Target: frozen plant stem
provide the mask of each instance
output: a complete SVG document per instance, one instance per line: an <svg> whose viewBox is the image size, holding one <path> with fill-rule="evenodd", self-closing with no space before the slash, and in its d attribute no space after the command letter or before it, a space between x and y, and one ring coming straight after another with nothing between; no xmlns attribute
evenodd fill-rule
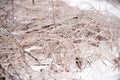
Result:
<svg viewBox="0 0 120 80"><path fill-rule="evenodd" d="M13 19L12 24L15 24L14 23L14 0L12 0L12 15ZM14 25L12 25L12 26L13 26Z"/></svg>
<svg viewBox="0 0 120 80"><path fill-rule="evenodd" d="M14 64L10 64L9 67L11 66L14 70L19 79L20 80L22 80L20 76L17 71L13 65Z"/></svg>
<svg viewBox="0 0 120 80"><path fill-rule="evenodd" d="M55 16L55 10L54 5L54 1L52 0L52 4L53 16L54 26L56 29L56 25Z"/></svg>
<svg viewBox="0 0 120 80"><path fill-rule="evenodd" d="M33 0L32 0L32 4L35 5L35 1Z"/></svg>

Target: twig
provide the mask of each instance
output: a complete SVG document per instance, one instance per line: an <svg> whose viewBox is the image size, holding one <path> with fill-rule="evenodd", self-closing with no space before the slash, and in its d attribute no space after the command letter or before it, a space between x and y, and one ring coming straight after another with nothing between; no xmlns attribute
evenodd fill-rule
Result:
<svg viewBox="0 0 120 80"><path fill-rule="evenodd" d="M40 64L39 60L30 53L25 51L23 52L25 52L30 56L36 61L39 63L39 66Z"/></svg>
<svg viewBox="0 0 120 80"><path fill-rule="evenodd" d="M54 26L56 29L56 25L55 14L55 9L54 4L54 0L52 0L52 4L53 16Z"/></svg>
<svg viewBox="0 0 120 80"><path fill-rule="evenodd" d="M32 4L35 5L35 1L33 0L32 0Z"/></svg>
<svg viewBox="0 0 120 80"><path fill-rule="evenodd" d="M10 30L5 26L3 24L3 28L8 32L11 37L11 39L17 47L19 51L18 51L21 55L23 59L23 60L28 67L30 67L27 63L26 58L25 60L25 55L23 53L24 51L21 47L15 36L11 34Z"/></svg>
<svg viewBox="0 0 120 80"><path fill-rule="evenodd" d="M12 24L15 24L14 23L14 0L12 0L12 14L13 20ZM13 26L14 25L12 25L12 26Z"/></svg>
<svg viewBox="0 0 120 80"><path fill-rule="evenodd" d="M9 68L11 66L14 70L19 79L20 80L22 80L17 71L14 67L13 64L9 64Z"/></svg>

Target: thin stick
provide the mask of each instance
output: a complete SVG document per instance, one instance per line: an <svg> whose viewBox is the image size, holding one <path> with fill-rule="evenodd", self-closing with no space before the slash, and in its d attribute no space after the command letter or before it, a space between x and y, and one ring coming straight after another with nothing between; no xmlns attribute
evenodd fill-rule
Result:
<svg viewBox="0 0 120 80"><path fill-rule="evenodd" d="M54 1L52 0L52 4L53 16L54 26L56 29L56 25L55 16L55 10L54 5Z"/></svg>
<svg viewBox="0 0 120 80"><path fill-rule="evenodd" d="M13 25L14 23L14 0L12 0L12 11L13 21Z"/></svg>
<svg viewBox="0 0 120 80"><path fill-rule="evenodd" d="M32 0L32 4L35 5L35 1L33 0Z"/></svg>
<svg viewBox="0 0 120 80"><path fill-rule="evenodd" d="M22 79L19 75L17 71L13 65L14 64L10 64L9 67L11 66L14 70L19 79L22 80Z"/></svg>
<svg viewBox="0 0 120 80"><path fill-rule="evenodd" d="M24 51L25 52L30 56L36 61L37 61L39 65L42 64L38 61L40 60L38 59L31 54L31 53Z"/></svg>

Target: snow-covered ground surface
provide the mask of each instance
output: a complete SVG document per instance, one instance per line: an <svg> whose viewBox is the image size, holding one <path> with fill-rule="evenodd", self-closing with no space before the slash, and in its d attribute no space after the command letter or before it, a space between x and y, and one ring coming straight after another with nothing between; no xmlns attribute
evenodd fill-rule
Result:
<svg viewBox="0 0 120 80"><path fill-rule="evenodd" d="M74 71L70 73L73 75L66 74L68 75L63 74L64 75L63 79L61 76L60 79L61 80L65 79L66 80L66 77L64 76L69 76L70 79L70 76L73 76L77 78L77 80L81 79L82 77L82 80L119 80L120 72L116 70L114 70L112 63L111 63L107 61L106 62L106 66L102 63L103 62L99 60L97 61L96 62L92 64L92 66L87 68L81 72L77 71L79 72L73 72L75 71L73 66L72 70L73 69L72 71ZM85 10L90 10L88 9L95 8L97 10L105 12L109 12L116 16L116 17L120 18L120 10L111 4L105 1L88 0L62 0L65 2L70 6L78 8ZM40 66L32 66L32 69L35 70L40 70L42 67L43 69L46 67ZM33 47L36 48L38 47L34 47L34 46L31 48L25 50L31 50ZM120 6L116 6L119 7L120 9ZM59 74L60 75L62 76L62 74ZM118 43L120 43L119 41ZM51 80L53 80L52 78Z"/></svg>
<svg viewBox="0 0 120 80"><path fill-rule="evenodd" d="M104 0L99 1L101 0L62 0L65 2L70 6L76 7L82 9L87 10L92 8L96 8L94 9L102 11L107 11L113 14L119 18L120 18L120 5L117 4L113 5L110 3ZM108 0L108 1L109 1L110 0Z"/></svg>
<svg viewBox="0 0 120 80"><path fill-rule="evenodd" d="M18 0L14 2L14 17L16 25L9 33L4 28L0 28L0 37L3 37L0 40L0 51L3 56L0 60L2 67L12 76L17 78L12 80L120 80L120 73L118 69L120 62L117 58L119 59L120 39L120 19L119 21L120 15L120 11L116 8L110 4L105 2L106 1L100 2L95 2L95 0L58 0L52 4L51 0L35 0L35 5L33 6L31 0L22 0L22 2ZM8 54L9 51L9 54L7 58L2 54ZM100 14L102 10L106 14ZM28 67L27 65L23 62L28 62ZM4 12L1 11L2 17ZM52 6L52 5L54 5L54 11ZM10 63L12 66L14 67L10 67ZM11 35L13 36L11 39ZM13 39L15 36L15 40Z"/></svg>
<svg viewBox="0 0 120 80"><path fill-rule="evenodd" d="M80 79L78 78L82 78L82 80L119 80L120 76L120 72L113 69L113 65L107 61L106 64L106 66L100 61L99 60L97 61L93 64L92 63L92 67L89 67L84 70L81 72L76 72L70 73L73 75L69 75L70 76L68 77L73 76L77 77L78 80ZM119 18L120 18L120 10L111 4L105 1L88 0L87 0L64 0L69 6L76 7L84 10L88 10L92 8L95 8L97 10L104 11L102 12L107 11L111 13ZM36 66L33 67L34 70L38 69L39 71L39 68L43 68L41 66L37 67L39 66L34 67ZM68 76L68 75L64 75L63 73L64 77L62 78L65 78L65 76ZM120 6L116 6L119 7L120 9ZM118 43L120 43L119 41ZM60 73L59 75L61 75ZM63 77L61 77L59 77L61 78ZM62 80L64 79L62 79L60 79Z"/></svg>

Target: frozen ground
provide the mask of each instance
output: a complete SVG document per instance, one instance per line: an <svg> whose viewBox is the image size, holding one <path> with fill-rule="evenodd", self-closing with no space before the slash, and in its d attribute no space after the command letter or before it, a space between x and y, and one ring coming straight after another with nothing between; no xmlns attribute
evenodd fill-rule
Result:
<svg viewBox="0 0 120 80"><path fill-rule="evenodd" d="M15 26L8 32L6 28L0 26L0 52L1 50L0 57L0 65L7 71L5 72L16 78L13 80L120 80L120 72L118 71L120 62L119 63L120 38L120 20L114 16L120 17L119 10L110 4L108 4L105 2L96 2L93 0L65 0L62 2L58 0L52 4L51 0L35 0L35 4L33 7L31 0L22 1L22 3L18 0L14 2L14 14ZM1 9L1 19L3 19L4 13ZM8 18L3 22L8 24L9 20L6 21ZM104 11L105 14L101 14L101 11ZM28 65L26 67L25 61ZM6 4L10 7L11 5ZM7 53L8 57L5 56ZM115 14L113 15L109 13ZM13 67L9 66L12 65Z"/></svg>
<svg viewBox="0 0 120 80"><path fill-rule="evenodd" d="M79 72L71 72L72 76L78 77L77 78L78 80L80 77L84 80L119 80L120 72L115 70L115 72L112 64L113 63L111 63L107 61L106 62L106 66L102 63L103 62L99 60L92 64L92 67L89 67L84 70L81 72L77 71ZM84 10L88 10L92 8L96 8L94 9L102 11L105 12L103 11L109 12L118 17L119 19L120 17L120 10L111 4L107 2L103 1L100 2L99 0L99 2L94 0L89 0L91 1L87 0L64 0L64 2L65 2L70 6L79 8ZM40 70L38 69L43 68L45 67L37 66L33 66L32 69L34 70L38 70L36 69ZM73 69L72 67L73 71L75 71L74 68ZM30 47L28 50L31 49ZM118 43L120 43L119 41Z"/></svg>
<svg viewBox="0 0 120 80"><path fill-rule="evenodd" d="M114 71L112 64L108 62L106 62L107 66L105 66L105 65L101 63L102 62L98 60L98 61L94 63L92 68L89 67L84 70L83 72L79 72L74 74L73 72L72 76L73 75L79 78L78 76L81 76L83 80L119 80L120 72L118 71ZM97 10L104 11L102 12L107 11L111 13L119 18L120 18L120 10L111 4L107 2L103 1L87 0L64 0L69 6L76 7L84 10L88 10L92 8L95 8ZM37 68L32 68L34 69L38 68L36 67ZM119 7L120 9L120 6L118 6ZM118 43L120 43L119 41ZM77 73L77 76L76 75Z"/></svg>

